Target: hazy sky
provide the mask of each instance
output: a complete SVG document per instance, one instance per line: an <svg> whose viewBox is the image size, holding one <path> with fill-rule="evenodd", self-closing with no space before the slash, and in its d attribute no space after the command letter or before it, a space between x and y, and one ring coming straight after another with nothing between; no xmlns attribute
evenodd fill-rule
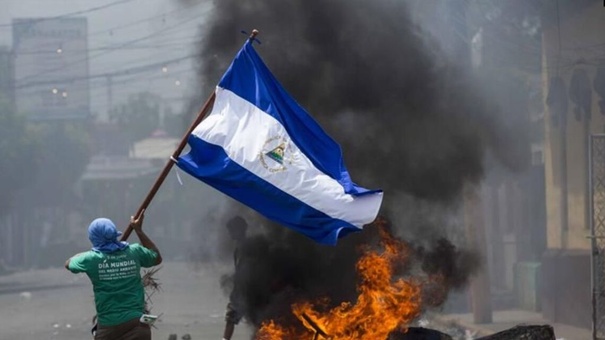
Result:
<svg viewBox="0 0 605 340"><path fill-rule="evenodd" d="M138 0L0 0L0 45L11 46L11 22L12 18L37 17L52 17L81 12L73 16L88 18L89 74L94 75L125 70L187 56L194 52L200 38L199 27L204 24L204 19L211 9L211 1ZM166 105L170 105L176 112L180 112L182 104L187 103L192 96L199 96L205 99L208 94L197 92L199 82L194 79L193 59L187 59L168 66L167 72L162 72L162 67L132 76L114 78L113 92L113 105L124 102L129 94L138 92L151 91L162 95ZM108 87L106 78L97 78L90 81L91 112L103 117L108 109ZM418 1L410 1L413 6ZM434 28L434 23L428 28Z"/></svg>
<svg viewBox="0 0 605 340"><path fill-rule="evenodd" d="M0 0L0 45L12 46L11 22L12 18L35 17L51 17L80 12L86 12L75 16L88 18L89 69L91 75L122 70L186 56L194 51L195 41L200 39L198 29L209 10L208 6L199 2L189 3L181 6L175 1L163 0ZM189 85L196 84L192 70L192 59L188 59L168 66L167 72L163 73L161 68L132 76L114 79L113 94L113 103L117 104L123 101L129 93L147 91L159 93L173 105L178 108L182 102L181 98L192 94L194 89ZM97 79L90 82L91 94L91 110L95 113L104 114L107 110L107 83L105 79Z"/></svg>

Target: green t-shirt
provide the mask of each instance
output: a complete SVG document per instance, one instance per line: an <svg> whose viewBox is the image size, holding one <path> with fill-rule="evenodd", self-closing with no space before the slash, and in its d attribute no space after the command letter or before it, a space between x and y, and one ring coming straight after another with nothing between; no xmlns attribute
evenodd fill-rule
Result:
<svg viewBox="0 0 605 340"><path fill-rule="evenodd" d="M113 326L139 317L144 314L144 289L141 278L140 271L141 267L147 268L156 265L158 254L154 251L135 243L130 245L123 250L108 254L92 251L81 253L71 258L69 264L69 270L74 273L86 273L92 282L96 309L99 324L105 326Z"/></svg>

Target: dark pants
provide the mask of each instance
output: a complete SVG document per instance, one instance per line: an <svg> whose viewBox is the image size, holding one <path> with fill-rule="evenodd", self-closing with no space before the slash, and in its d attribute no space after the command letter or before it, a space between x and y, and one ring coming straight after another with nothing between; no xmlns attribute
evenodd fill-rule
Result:
<svg viewBox="0 0 605 340"><path fill-rule="evenodd" d="M96 340L151 340L151 330L149 325L141 323L138 318L113 326L105 326L99 325L94 338Z"/></svg>
<svg viewBox="0 0 605 340"><path fill-rule="evenodd" d="M225 320L227 323L231 323L235 325L239 324L242 318L242 315L238 307L234 303L230 302L229 302L226 309Z"/></svg>

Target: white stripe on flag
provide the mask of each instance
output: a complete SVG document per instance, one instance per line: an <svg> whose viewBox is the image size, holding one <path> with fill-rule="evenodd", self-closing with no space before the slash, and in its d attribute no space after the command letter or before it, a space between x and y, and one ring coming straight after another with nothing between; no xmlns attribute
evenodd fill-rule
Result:
<svg viewBox="0 0 605 340"><path fill-rule="evenodd" d="M222 147L230 159L254 174L295 198L335 219L340 219L359 227L371 222L377 214L382 200L382 193L371 194L355 197L345 193L343 187L335 180L317 169L290 139L284 127L274 118L229 90L217 88L214 106L211 114L195 128L192 134L210 143ZM270 171L280 165L264 155L282 141L285 141L287 148L287 154L284 161L285 171Z"/></svg>

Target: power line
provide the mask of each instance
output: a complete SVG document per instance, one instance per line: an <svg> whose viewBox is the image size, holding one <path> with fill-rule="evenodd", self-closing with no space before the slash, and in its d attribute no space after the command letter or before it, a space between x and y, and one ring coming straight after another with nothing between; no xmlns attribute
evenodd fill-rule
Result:
<svg viewBox="0 0 605 340"><path fill-rule="evenodd" d="M197 2L187 6L182 6L176 9L132 22L112 27L98 31L88 33L87 38L88 36L89 41L91 37L95 37L107 33L113 35L114 31L120 30L126 28L138 25L161 17L163 21L165 18L183 11L185 10L189 10L202 4L201 2ZM66 42L73 40L78 38L71 37L64 40ZM9 26L12 24L5 24L0 25L0 29L3 26ZM49 20L53 18L40 18L40 20ZM133 0L127 0L130 1L135 1Z"/></svg>
<svg viewBox="0 0 605 340"><path fill-rule="evenodd" d="M52 87L48 87L47 91L66 91L70 97L84 95L87 97L90 103L96 102L95 107L102 112L111 105L102 99L108 96L107 92L101 92L109 86L121 86L138 83L145 84L141 86L137 85L137 92L153 91L153 87L161 80L165 87L163 93L172 93L172 91L180 92L185 91L185 87L180 85L185 85L182 74L195 76L196 72L191 66L179 62L194 57L194 54L186 56L121 70L117 71L92 75L91 81L84 86L80 87L76 84L56 83ZM127 91L118 91L114 93L119 98L123 98L115 101L122 101L127 93L132 92L133 86L129 85L124 89ZM107 83L105 77L119 77L111 82L111 84ZM165 65L171 65L168 72L162 69ZM68 81L74 81L79 79L68 79ZM44 89L40 89L35 92L45 91ZM98 103L100 99L103 103Z"/></svg>
<svg viewBox="0 0 605 340"><path fill-rule="evenodd" d="M191 5L182 7L180 8L154 16L146 18L136 21L121 25L115 26L111 28L100 31L90 33L88 36L89 37L97 36L106 33L111 33L114 31L133 26L155 19L160 18L165 18L165 17L184 10L188 10L194 7L198 6L203 3L195 3Z"/></svg>
<svg viewBox="0 0 605 340"><path fill-rule="evenodd" d="M10 24L0 24L0 28L9 28L20 25L28 25L50 20L55 20L83 14L97 11L101 10L118 5L134 1L135 0L120 0L104 5L74 12L67 13L57 16L40 18L28 20L14 22Z"/></svg>
<svg viewBox="0 0 605 340"><path fill-rule="evenodd" d="M92 57L93 59L101 55L120 50L150 49L175 46L182 46L188 44L194 44L200 42L198 35L194 36L174 38L164 43L160 43L153 45L138 46L136 45L128 46L132 41L124 43L114 44L103 46L96 48L89 49L86 51L106 51L106 53L101 53ZM128 27L134 26L161 17L164 21L166 17L179 13L184 10L190 10L191 8L199 6L203 2L196 2L186 6L180 6L179 8L157 15L122 25L116 26L100 31L89 33L87 37L96 36L108 32L113 33L113 31ZM54 50L52 51L32 51L16 53L14 55L44 54L56 53L58 52ZM68 65L69 66L85 61L81 60ZM74 38L64 40L68 41L76 38ZM27 67L27 65L20 64L24 67ZM47 72L52 72L56 70L51 70ZM21 79L20 81L27 80L25 79ZM161 32L158 36L162 36ZM191 41L186 40L191 38ZM171 29L170 27L165 29ZM178 24L174 26L179 26Z"/></svg>
<svg viewBox="0 0 605 340"><path fill-rule="evenodd" d="M156 80L162 80L169 81L175 85L172 86L181 86L175 84L178 80L182 86L182 79L181 75L186 74L191 74L195 75L195 70L189 68L171 72L168 76L164 74L155 74L135 75L131 77L126 78L114 81L112 81L112 86L119 85L130 84L139 82L143 82L150 83ZM91 84L90 89L92 91L99 91L103 89L108 88L106 82L98 82L95 84ZM98 96L92 95L89 97L97 99L106 95L105 93L98 93ZM80 91L79 89L75 89L74 92Z"/></svg>
<svg viewBox="0 0 605 340"><path fill-rule="evenodd" d="M156 37L158 34L163 33L183 25L199 18L199 16L194 16L194 17L178 23L174 25L166 27L157 32L152 33L148 35L135 39L116 45L116 47L107 50L90 57L86 57L68 64L62 66L54 69L48 70L32 75L26 77L22 79L17 80L17 82L21 82L47 74L63 70L70 67L95 59L101 56L130 45Z"/></svg>
<svg viewBox="0 0 605 340"><path fill-rule="evenodd" d="M141 62L149 62L152 60L157 60L159 54L154 54L148 55L142 58L138 58L124 62L124 61L120 63L121 68L122 67L130 65L137 65L135 67L139 67ZM175 44L170 44L160 45L162 46L177 45L181 46L184 44L191 44L203 41L197 36L192 36L190 37L183 37L180 39L186 39L197 38L197 40L185 41L180 42L182 43L177 43L175 39ZM107 71L103 71L97 72L97 74L102 73L108 73L115 72L115 63L110 64L104 65L101 66L97 65L96 69L100 69L98 68L109 70ZM28 87L30 84L24 84L20 86ZM54 79L57 81L62 81L59 79ZM158 62L159 63L163 63L168 61ZM112 46L111 49L115 49ZM155 46L160 46L159 44ZM173 60L174 59L168 59Z"/></svg>
<svg viewBox="0 0 605 340"><path fill-rule="evenodd" d="M170 34L166 36L166 42L160 42L156 44L140 45L134 44L136 45L120 47L123 43L107 45L97 49L68 50L72 52L78 52L82 56L84 51L110 51L110 52L140 49L152 49L154 48L161 49L165 47L193 45L201 42L202 40L198 35L176 38L172 38ZM148 61L152 59L156 59L161 54L155 53L149 54L143 58L137 58L136 60L124 61L120 62L120 66L124 66L130 64L135 64L140 61ZM95 68L106 68L115 69L115 61L106 65L95 64ZM28 66L34 66L35 61L28 63L20 63L19 66L24 68L28 68ZM24 55L28 55L29 51L24 53L17 53L16 56ZM31 54L39 54L35 51L31 51ZM52 51L52 54L56 54L58 51ZM43 53L47 51L39 51ZM161 33L158 37L163 35ZM49 51L47 54L51 54Z"/></svg>
<svg viewBox="0 0 605 340"><path fill-rule="evenodd" d="M180 46L200 42L199 36L195 35L197 36L182 37L180 42L176 40L170 42L154 44L144 45L140 45L126 46L119 49L126 50L149 49L158 49L163 47ZM94 48L84 49L70 49L69 52L91 52L98 51L115 50L117 45L120 45L121 43L117 44L113 44ZM31 51L21 51L13 54L18 56L21 55L30 55L53 54L57 54L57 50L33 50ZM63 50L64 53L68 51Z"/></svg>
<svg viewBox="0 0 605 340"><path fill-rule="evenodd" d="M171 74L172 79L166 78L168 76L161 74L151 74L135 76L130 78L121 79L116 81L112 81L112 86L116 87L128 84L131 89L133 84L140 83L150 86L152 85L157 81L169 82L174 89L180 87L184 89L182 74L195 74L195 71L191 69L184 69L179 71L173 72ZM101 103L97 103L97 106L110 106L105 100L107 96L106 90L108 86L106 82L97 81L95 84L91 84L89 98L90 101L101 101ZM114 95L119 95L124 97L133 92L131 91L115 91ZM69 91L75 93L83 91L85 89L74 89ZM145 89L137 87L137 92L145 92ZM178 87L175 83L179 80L180 84ZM153 90L147 90L151 92Z"/></svg>
<svg viewBox="0 0 605 340"><path fill-rule="evenodd" d="M62 88L59 83L58 86L46 89L49 91L55 90L62 91L66 90L69 94L69 96L85 94L87 96L90 103L97 102L95 106L97 109L103 111L102 107L109 108L110 103L105 100L108 96L106 89L110 86L121 86L129 84L128 89L134 88L131 84L140 83L146 84L144 86L138 87L136 92L144 92L153 91L152 86L157 81L161 81L169 87L164 87L165 93L170 93L170 87L175 91L185 91L183 75L191 75L195 76L196 72L189 65L182 69L178 66L174 66L168 73L159 72L159 69L150 64L148 70L134 70L138 73L133 73L130 69L117 72L118 80L112 80L110 85L103 77L104 75L99 74L85 87L73 87ZM117 91L113 94L122 99L127 98L129 93L132 94L132 91Z"/></svg>
<svg viewBox="0 0 605 340"><path fill-rule="evenodd" d="M117 71L85 76L79 76L67 78L63 78L58 80L49 80L37 81L15 86L16 89L21 89L44 85L55 85L69 83L84 80L91 80L101 78L125 76L145 72L149 70L156 70L163 66L172 64L181 61L195 57L195 54L190 54L185 56L164 61L130 68Z"/></svg>

